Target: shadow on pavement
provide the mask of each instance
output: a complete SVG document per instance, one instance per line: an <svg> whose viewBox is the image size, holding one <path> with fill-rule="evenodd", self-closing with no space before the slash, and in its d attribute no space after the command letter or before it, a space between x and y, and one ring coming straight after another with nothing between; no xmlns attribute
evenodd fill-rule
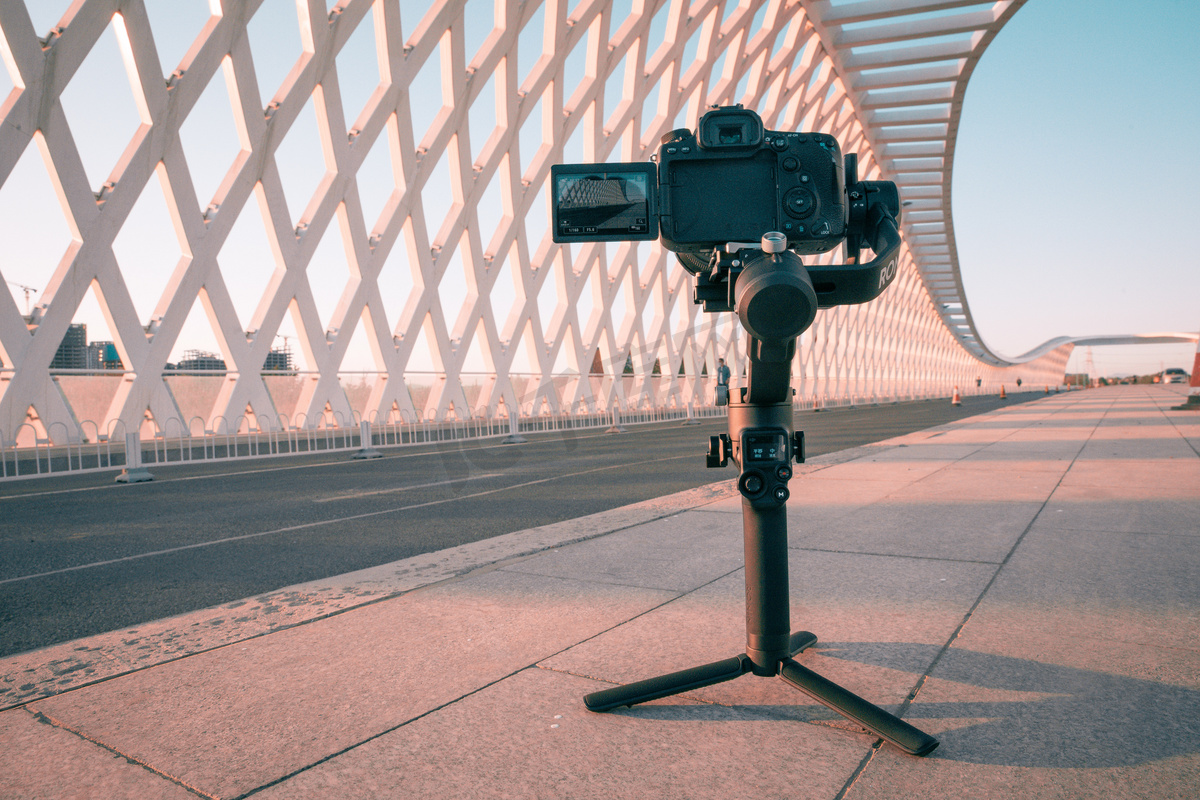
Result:
<svg viewBox="0 0 1200 800"><path fill-rule="evenodd" d="M949 649L938 662L931 675L935 680L955 682L954 695L970 696L974 687L989 695L999 691L1039 693L1046 696L1024 700L953 701L923 700L931 693L928 686L903 716L920 728L922 720L981 720L937 734L942 744L932 757L972 763L1019 767L1104 768L1136 765L1200 751L1200 691L1158 682L961 649ZM937 657L940 646L887 643L834 644L818 645L821 655L920 674Z"/></svg>

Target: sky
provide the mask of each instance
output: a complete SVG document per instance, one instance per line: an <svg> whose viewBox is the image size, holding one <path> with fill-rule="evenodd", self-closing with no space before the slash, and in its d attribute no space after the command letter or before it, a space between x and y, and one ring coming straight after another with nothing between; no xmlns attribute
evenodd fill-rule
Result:
<svg viewBox="0 0 1200 800"><path fill-rule="evenodd" d="M1016 356L1053 337L1200 330L1200 246L1190 241L1200 216L1200 194L1187 187L1200 173L1200 150L1195 146L1200 125L1200 55L1194 38L1200 29L1200 1L1183 0L1029 0L1002 29L985 52L968 84L957 142L952 189L952 212L965 293L983 340L1001 355ZM1097 374L1145 374L1176 365L1191 372L1195 344L1093 348ZM1087 349L1077 348L1068 370L1082 371Z"/></svg>
<svg viewBox="0 0 1200 800"><path fill-rule="evenodd" d="M1195 131L1200 130L1200 56L1191 40L1200 26L1198 0L1030 0L1001 31L977 65L966 93L953 172L953 216L965 293L982 339L1000 355L1016 356L1055 336L1187 331L1200 329L1200 259L1186 238L1200 213L1200 195L1185 183L1200 172ZM8 281L33 287L34 304L71 238L36 148L29 147L0 193L0 240L6 243L0 268ZM99 187L139 122L114 35L108 32L61 97L91 182ZM114 246L140 319L149 320L180 253L157 181L151 181ZM224 81L213 80L180 133L202 206L210 198L239 148ZM270 276L272 256L258 215L242 213L219 258L242 324L247 323ZM266 0L248 28L263 101L272 95L301 51L294 0ZM291 214L298 217L320 178L320 146L311 103L277 151ZM209 15L209 0L145 0L165 73L176 65ZM1144 374L1174 365L1191 369L1194 344L1094 348L1096 375ZM364 104L379 74L370 47L372 29L364 24L338 59L348 124ZM327 322L347 274L339 235L330 229L309 266L320 315ZM382 208L391 187L360 178L390 171L385 146L369 153L359 178L368 225ZM195 304L177 348L217 349L199 303ZM38 32L50 30L70 0L38 0L27 4ZM97 303L89 297L76 315L94 339L109 338ZM494 122L487 104L476 102L470 120L476 149ZM468 14L468 49L487 35L491 2L481 4L489 14ZM420 73L413 92L438 96L436 69ZM418 18L426 0L401 0L401 20ZM431 117L435 103L413 103L419 129ZM425 206L435 216L448 208L448 199L430 195ZM384 295L404 296L410 287L380 279ZM1082 372L1087 351L1079 348L1067 369ZM536 52L536 32L523 52L531 68ZM8 285L20 309L27 305L23 288ZM442 303L449 311L462 302L448 289ZM0 97L13 85L0 74ZM582 64L568 63L568 73L582 73ZM286 316L283 335L295 335ZM385 265L384 276L404 274Z"/></svg>

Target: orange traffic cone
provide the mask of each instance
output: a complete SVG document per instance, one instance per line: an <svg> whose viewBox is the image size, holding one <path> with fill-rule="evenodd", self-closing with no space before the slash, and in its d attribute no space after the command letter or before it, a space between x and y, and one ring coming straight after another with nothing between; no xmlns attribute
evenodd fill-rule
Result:
<svg viewBox="0 0 1200 800"><path fill-rule="evenodd" d="M821 411L821 408L819 402L818 396L814 393L813 400L812 411L817 412Z"/></svg>
<svg viewBox="0 0 1200 800"><path fill-rule="evenodd" d="M999 399L1003 400L1007 400L1006 390L1003 384L1000 388Z"/></svg>
<svg viewBox="0 0 1200 800"><path fill-rule="evenodd" d="M1045 394L1050 394L1050 389L1049 385L1046 385L1045 388Z"/></svg>
<svg viewBox="0 0 1200 800"><path fill-rule="evenodd" d="M962 403L960 395L958 386L955 386L952 398L952 406L961 406Z"/></svg>

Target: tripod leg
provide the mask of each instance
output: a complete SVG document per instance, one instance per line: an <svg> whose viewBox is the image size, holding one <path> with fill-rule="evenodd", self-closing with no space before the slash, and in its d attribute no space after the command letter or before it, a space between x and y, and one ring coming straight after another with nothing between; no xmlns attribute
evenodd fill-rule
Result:
<svg viewBox="0 0 1200 800"><path fill-rule="evenodd" d="M805 631L799 631L791 634L789 645L789 653L794 656L817 643L817 636L811 632Z"/></svg>
<svg viewBox="0 0 1200 800"><path fill-rule="evenodd" d="M585 696L584 701L589 711L602 712L624 706L629 706L734 679L749 671L752 663L743 654L735 657L624 685L591 693Z"/></svg>
<svg viewBox="0 0 1200 800"><path fill-rule="evenodd" d="M869 702L790 659L781 661L780 675L783 680L836 712L853 721L910 754L923 756L933 751L939 744L938 740L879 707Z"/></svg>

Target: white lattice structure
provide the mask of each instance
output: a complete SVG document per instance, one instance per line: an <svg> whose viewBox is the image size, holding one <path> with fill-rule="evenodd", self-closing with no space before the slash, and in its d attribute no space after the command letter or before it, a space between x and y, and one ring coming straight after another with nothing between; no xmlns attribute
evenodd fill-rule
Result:
<svg viewBox="0 0 1200 800"><path fill-rule="evenodd" d="M690 279L658 245L559 247L548 240L546 177L556 161L647 160L665 131L692 126L709 104L741 103L760 112L769 129L828 131L858 156L863 178L897 180L905 202L903 266L891 289L873 303L824 311L801 342L794 384L805 403L947 395L954 385L996 387L1020 374L1033 385L1060 383L1072 344L1063 342L1018 367L990 353L977 337L961 288L951 225L949 190L955 131L966 81L982 50L1022 1L875 0L837 5L809 0L633 0L627 17L609 0L441 0L412 10L394 0L282 0L297 15L303 50L281 85L261 88L249 25L273 0L211 0L211 15L178 64L162 63L144 0L75 0L52 31L35 30L22 0L0 0L0 47L14 87L0 110L0 182L35 147L54 185L71 240L27 320L10 294L0 293L0 429L7 438L28 420L52 438L81 436L78 377L51 377L50 364L87 292L99 299L124 368L100 395L98 426L179 420L241 420L249 413L268 426L306 424L322 419L464 416L711 402L706 376L720 356L739 365L742 343L730 315L707 317L691 302ZM89 181L76 144L90 130L64 113L61 97L95 46L110 35L120 46L141 123L103 182ZM181 251L150 319L139 318L112 246L137 200L158 183ZM239 144L213 197L197 194L197 171L179 134L213 82L225 82ZM240 216L261 214L273 261L266 287L241 318L222 248ZM164 370L195 304L203 306L229 371L199 391ZM302 207L289 206L277 156L302 112L311 106L318 121L324 174ZM323 317L307 269L326 237L340 237L347 276L333 311ZM379 76L363 108L346 109L341 98L358 75L340 67L350 37L369 29ZM307 369L298 377L262 375L275 337L290 323ZM346 355L354 338L367 341L376 370L347 392ZM384 180L389 198L375 219L365 213L360 189ZM392 170L364 169L369 153L386 146ZM441 97L413 88L433 74ZM401 296L380 290L399 282L412 288ZM467 27L486 31L468 46Z"/></svg>

